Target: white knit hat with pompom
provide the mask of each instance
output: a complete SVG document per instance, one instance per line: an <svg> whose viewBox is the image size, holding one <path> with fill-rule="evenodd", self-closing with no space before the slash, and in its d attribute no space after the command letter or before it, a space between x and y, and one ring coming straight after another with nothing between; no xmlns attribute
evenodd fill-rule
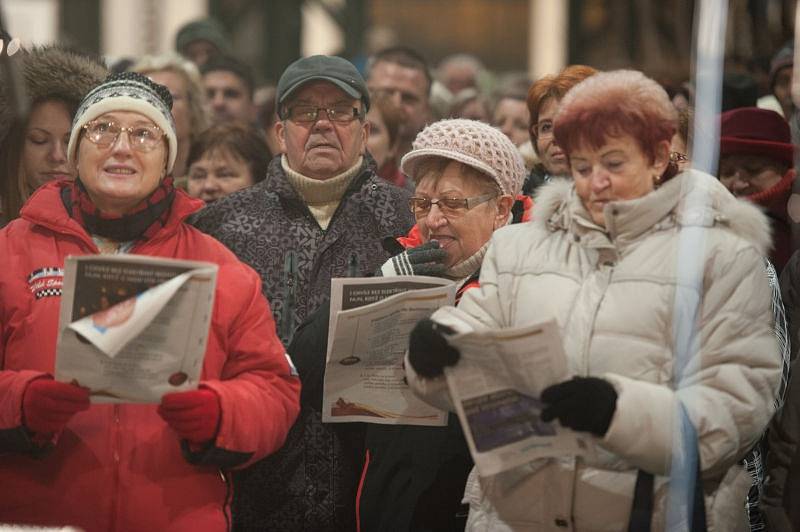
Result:
<svg viewBox="0 0 800 532"><path fill-rule="evenodd" d="M416 181L420 178L416 173L419 163L427 157L436 156L458 161L472 167L494 179L503 194L508 194L514 197L520 193L526 174L524 163L518 148L499 130L482 122L463 119L445 119L429 125L418 134L412 145L412 150L401 159L401 171Z"/></svg>

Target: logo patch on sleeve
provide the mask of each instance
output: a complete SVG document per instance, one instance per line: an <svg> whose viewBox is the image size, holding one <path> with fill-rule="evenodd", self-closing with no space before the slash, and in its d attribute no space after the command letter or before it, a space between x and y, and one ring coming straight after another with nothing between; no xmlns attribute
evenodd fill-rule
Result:
<svg viewBox="0 0 800 532"><path fill-rule="evenodd" d="M57 267L46 267L32 271L28 277L28 285L31 292L37 300L46 297L61 296L63 283L64 269Z"/></svg>

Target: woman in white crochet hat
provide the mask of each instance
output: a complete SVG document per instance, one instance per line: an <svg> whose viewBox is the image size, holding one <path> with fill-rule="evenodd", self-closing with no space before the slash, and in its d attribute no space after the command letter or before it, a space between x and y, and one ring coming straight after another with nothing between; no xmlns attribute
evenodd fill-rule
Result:
<svg viewBox="0 0 800 532"><path fill-rule="evenodd" d="M403 248L426 244L422 249L412 249L386 262L382 269L382 275L435 274L463 282L476 276L493 231L508 224L516 212L517 222L530 210L531 203L519 196L523 179L524 162L513 144L497 129L478 121L459 119L451 119L437 122L425 128L415 139L412 150L403 157L400 169L416 183L415 193L408 205L417 220L416 226L406 238L398 239ZM443 250L432 255L436 260L422 260L418 256L422 250Z"/></svg>
<svg viewBox="0 0 800 532"><path fill-rule="evenodd" d="M381 269L382 275L431 275L447 277L459 283L457 301L465 291L478 285L481 264L493 232L513 221L527 220L532 204L529 198L519 195L525 175L524 162L514 144L499 130L478 121L451 118L431 124L418 134L411 151L402 158L401 168L417 185L408 205L418 221L410 234L386 245L400 252L386 262ZM368 425L366 429L364 464L357 505L360 530L449 530L463 527L467 509L461 507L461 499L472 461L457 419L453 413L446 427Z"/></svg>
<svg viewBox="0 0 800 532"><path fill-rule="evenodd" d="M402 169L417 185L408 207L416 215L417 223L407 236L386 239L382 245L396 255L383 265L378 275L428 275L449 277L459 283L458 299L467 290L476 286L482 259L493 232L513 221L527 221L533 207L530 198L519 195L525 175L524 163L516 147L502 132L482 122L451 118L431 124L418 134L412 149L401 161ZM339 474L350 479L351 493L358 528L363 531L444 530L463 528L466 515L461 500L472 461L456 418L452 415L447 427L396 426L368 424L365 429L357 425L339 426L340 450ZM296 331L288 350L298 364L303 380L303 401L320 411L329 319L329 305L322 305Z"/></svg>

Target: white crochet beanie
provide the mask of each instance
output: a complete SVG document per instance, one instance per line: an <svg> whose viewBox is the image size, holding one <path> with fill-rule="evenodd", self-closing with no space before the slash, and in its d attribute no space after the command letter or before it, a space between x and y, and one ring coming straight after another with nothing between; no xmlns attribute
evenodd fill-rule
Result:
<svg viewBox="0 0 800 532"><path fill-rule="evenodd" d="M436 156L450 159L466 164L486 174L495 180L503 194L508 194L514 197L520 193L525 177L525 168L523 159L517 147L499 130L480 121L461 119L445 119L429 125L418 134L412 145L412 150L401 159L401 171L416 181L421 176L415 175L419 163L426 158Z"/></svg>

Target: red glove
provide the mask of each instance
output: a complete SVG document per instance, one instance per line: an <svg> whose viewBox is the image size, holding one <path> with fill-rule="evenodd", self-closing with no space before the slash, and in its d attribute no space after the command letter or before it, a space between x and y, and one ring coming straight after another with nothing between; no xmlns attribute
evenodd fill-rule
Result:
<svg viewBox="0 0 800 532"><path fill-rule="evenodd" d="M195 444L200 444L215 439L218 429L221 413L219 398L216 392L206 388L196 390L167 394L163 396L157 411L167 424L183 439Z"/></svg>
<svg viewBox="0 0 800 532"><path fill-rule="evenodd" d="M57 432L63 429L69 421L77 412L86 410L90 407L89 390L75 385L56 381L50 378L37 378L29 383L25 390L22 403L23 423L27 428L35 433L44 434Z"/></svg>

